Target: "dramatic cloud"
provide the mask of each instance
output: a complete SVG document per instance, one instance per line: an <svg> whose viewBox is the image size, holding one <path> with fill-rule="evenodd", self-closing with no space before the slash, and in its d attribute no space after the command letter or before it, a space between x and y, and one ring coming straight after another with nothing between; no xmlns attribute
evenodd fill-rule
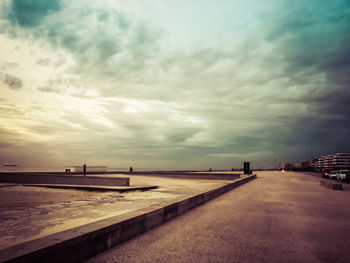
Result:
<svg viewBox="0 0 350 263"><path fill-rule="evenodd" d="M335 152L349 152L350 94L350 5L348 1L338 0L320 4L319 1L260 1L253 5L234 0L224 1L220 4L198 1L160 1L144 2L107 1L23 0L1 2L0 39L0 55L1 84L0 131L2 135L1 161L20 161L31 166L41 160L56 165L87 162L127 168L131 164L141 167L190 169L225 168L240 167L243 160L251 160L255 166L272 166L274 157L280 160L311 158ZM37 150L32 154L28 154L33 146Z"/></svg>
<svg viewBox="0 0 350 263"><path fill-rule="evenodd" d="M3 83L6 84L8 88L16 90L21 88L23 84L22 85L22 80L14 76L8 74L4 74L0 72L0 79L2 79Z"/></svg>
<svg viewBox="0 0 350 263"><path fill-rule="evenodd" d="M55 11L59 10L59 0L52 0L48 1L44 0L13 0L10 5L10 9L8 13L8 19L13 23L17 23L21 26L26 27L32 27L38 25L46 16Z"/></svg>

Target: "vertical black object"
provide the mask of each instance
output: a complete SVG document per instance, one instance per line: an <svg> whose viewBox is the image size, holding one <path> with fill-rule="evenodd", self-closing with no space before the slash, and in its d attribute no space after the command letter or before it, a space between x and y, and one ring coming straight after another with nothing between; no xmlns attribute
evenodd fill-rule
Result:
<svg viewBox="0 0 350 263"><path fill-rule="evenodd" d="M250 174L250 162L244 162L244 174Z"/></svg>

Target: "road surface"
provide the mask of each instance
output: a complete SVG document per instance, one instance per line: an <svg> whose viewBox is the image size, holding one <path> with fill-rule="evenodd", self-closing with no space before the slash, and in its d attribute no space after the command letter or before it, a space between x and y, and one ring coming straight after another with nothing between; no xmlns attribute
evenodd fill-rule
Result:
<svg viewBox="0 0 350 263"><path fill-rule="evenodd" d="M219 197L176 218L162 225L89 260L88 262L200 262L350 262L350 205L350 191L341 191L327 189L320 186L319 178L301 173L261 172L256 179Z"/></svg>

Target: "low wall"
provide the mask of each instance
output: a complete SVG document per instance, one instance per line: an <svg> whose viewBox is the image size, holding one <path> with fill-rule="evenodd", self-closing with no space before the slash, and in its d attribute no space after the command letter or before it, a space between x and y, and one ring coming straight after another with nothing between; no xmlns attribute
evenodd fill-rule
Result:
<svg viewBox="0 0 350 263"><path fill-rule="evenodd" d="M256 178L256 174L238 180L213 190L199 194L189 198L179 198L175 200L165 202L142 209L125 214L106 219L51 235L38 239L17 245L0 251L0 262L80 262L94 256L159 225L181 214L222 194Z"/></svg>
<svg viewBox="0 0 350 263"><path fill-rule="evenodd" d="M116 178L91 176L64 175L41 174L19 173L0 173L0 182L7 183L17 183L22 184L20 183L31 184L59 184L82 185L88 185L111 186L129 186L130 182L128 177L120 177Z"/></svg>
<svg viewBox="0 0 350 263"><path fill-rule="evenodd" d="M320 186L321 185L327 188L335 190L343 190L343 188L342 183L328 180L321 180L320 182Z"/></svg>
<svg viewBox="0 0 350 263"><path fill-rule="evenodd" d="M140 172L117 172L118 174L135 175L147 176L158 177L174 178L187 179L211 180L235 180L239 178L240 178L240 174L236 173L226 173L228 174L221 173L199 172L189 172L167 171L161 171L163 172L154 171L150 172L146 171L142 171Z"/></svg>

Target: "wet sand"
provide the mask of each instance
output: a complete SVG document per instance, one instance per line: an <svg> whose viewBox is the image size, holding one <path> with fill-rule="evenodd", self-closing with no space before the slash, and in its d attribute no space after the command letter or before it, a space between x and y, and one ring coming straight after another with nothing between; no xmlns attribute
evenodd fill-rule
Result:
<svg viewBox="0 0 350 263"><path fill-rule="evenodd" d="M227 181L217 180L196 180L135 176L130 176L131 185L159 185L158 189L151 190L143 192L139 191L126 193L110 192L97 192L62 189L55 189L31 187L18 185L14 186L0 187L0 231L2 234L0 237L0 249L75 227L125 213L145 207L167 200L174 199L181 196L188 196L214 188L227 183ZM109 174L112 177L125 176Z"/></svg>

